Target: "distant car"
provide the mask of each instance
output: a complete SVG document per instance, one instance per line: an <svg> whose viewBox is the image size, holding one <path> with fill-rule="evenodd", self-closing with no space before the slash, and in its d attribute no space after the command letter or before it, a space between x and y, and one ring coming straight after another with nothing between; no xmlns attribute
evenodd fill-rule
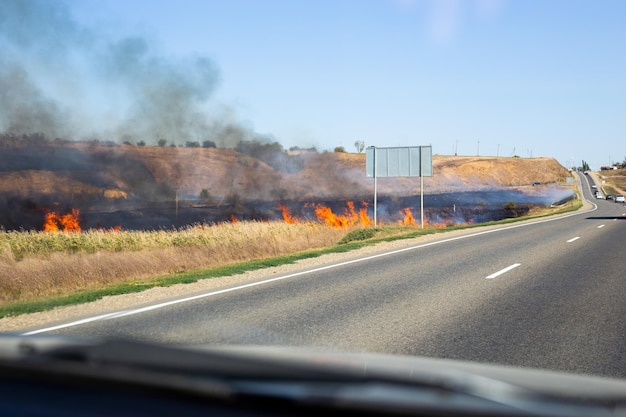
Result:
<svg viewBox="0 0 626 417"><path fill-rule="evenodd" d="M533 186L537 186L541 185L541 183L536 181L532 183Z"/></svg>
<svg viewBox="0 0 626 417"><path fill-rule="evenodd" d="M599 192L597 192L596 195L596 199L604 199L603 195Z"/></svg>
<svg viewBox="0 0 626 417"><path fill-rule="evenodd" d="M618 202L625 202L624 196L621 194L616 194L615 197L614 201L617 203Z"/></svg>
<svg viewBox="0 0 626 417"><path fill-rule="evenodd" d="M592 190L593 189L597 189L597 187L594 183L594 185L591 185Z"/></svg>
<svg viewBox="0 0 626 417"><path fill-rule="evenodd" d="M611 194L607 194L606 196L606 200L611 200L613 199L613 195Z"/></svg>

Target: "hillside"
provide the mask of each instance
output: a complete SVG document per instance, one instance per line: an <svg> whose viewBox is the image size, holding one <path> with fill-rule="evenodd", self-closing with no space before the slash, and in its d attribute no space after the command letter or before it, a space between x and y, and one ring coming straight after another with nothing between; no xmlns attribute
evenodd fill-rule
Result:
<svg viewBox="0 0 626 417"><path fill-rule="evenodd" d="M594 174L601 180L598 182L602 188L605 194L626 194L626 168L620 168L622 169L600 171Z"/></svg>
<svg viewBox="0 0 626 417"><path fill-rule="evenodd" d="M200 206L224 214L255 218L255 210L265 210L264 205L276 207L278 201L307 203L370 199L373 193L373 179L365 177L365 154L305 152L280 152L275 159L259 158L237 152L233 149L108 145L96 143L72 142L64 143L48 142L43 144L2 143L0 159L0 202L5 213L0 223L4 227L37 228L43 212L55 209L67 210L71 207L79 207L83 214L121 212L138 217L137 210L158 210L164 207L172 208L176 201L176 220L198 222L203 218L178 219L181 210L191 206ZM537 181L543 184L564 184L568 171L552 158L511 158L444 156L434 155L433 160L433 176L424 179L425 194L442 194L528 186ZM419 178L384 178L378 180L378 192L380 197L401 198L419 194ZM537 193L541 187L528 187L527 193ZM273 214L259 214L260 219Z"/></svg>

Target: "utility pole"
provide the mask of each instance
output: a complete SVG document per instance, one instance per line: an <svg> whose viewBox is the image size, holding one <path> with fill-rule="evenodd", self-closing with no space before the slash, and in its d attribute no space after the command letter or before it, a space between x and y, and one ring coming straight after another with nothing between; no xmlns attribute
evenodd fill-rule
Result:
<svg viewBox="0 0 626 417"><path fill-rule="evenodd" d="M178 220L178 216L179 198L179 187L176 187L175 202L175 217L176 221Z"/></svg>

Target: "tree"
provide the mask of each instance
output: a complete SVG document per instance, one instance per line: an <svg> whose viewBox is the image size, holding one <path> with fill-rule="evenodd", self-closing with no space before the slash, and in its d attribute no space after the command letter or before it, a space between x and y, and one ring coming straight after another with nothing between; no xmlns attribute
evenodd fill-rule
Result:
<svg viewBox="0 0 626 417"><path fill-rule="evenodd" d="M360 140L356 140L358 141L355 141L354 146L356 147L357 151L357 153L362 153L365 147L365 142Z"/></svg>
<svg viewBox="0 0 626 417"><path fill-rule="evenodd" d="M206 204L213 204L214 202L214 200L207 189L202 189L199 195L199 199Z"/></svg>
<svg viewBox="0 0 626 417"><path fill-rule="evenodd" d="M226 204L231 207L231 213L234 214L238 214L243 212L244 210L244 202L241 196L236 192L231 192L226 198Z"/></svg>
<svg viewBox="0 0 626 417"><path fill-rule="evenodd" d="M289 148L289 151L304 151L317 152L317 151L316 147L305 148L301 148L298 146L293 146Z"/></svg>
<svg viewBox="0 0 626 417"><path fill-rule="evenodd" d="M146 142L142 140L141 140L137 142L137 146L145 146L146 144Z"/></svg>
<svg viewBox="0 0 626 417"><path fill-rule="evenodd" d="M278 142L264 142L255 139L251 141L243 140L238 142L234 149L238 152L244 154L256 157L263 160L263 156L272 155L283 153L283 149L282 145Z"/></svg>
<svg viewBox="0 0 626 417"><path fill-rule="evenodd" d="M589 171L590 169L589 164L585 161L583 159L582 164L582 170L585 171Z"/></svg>
<svg viewBox="0 0 626 417"><path fill-rule="evenodd" d="M206 141L203 141L202 146L204 148L216 148L216 143L212 141L208 140L204 140Z"/></svg>
<svg viewBox="0 0 626 417"><path fill-rule="evenodd" d="M342 146L338 146L334 148L334 152L337 153L345 153L346 151L344 147Z"/></svg>
<svg viewBox="0 0 626 417"><path fill-rule="evenodd" d="M167 142L164 138L160 138L157 143L159 147L165 147L167 143Z"/></svg>

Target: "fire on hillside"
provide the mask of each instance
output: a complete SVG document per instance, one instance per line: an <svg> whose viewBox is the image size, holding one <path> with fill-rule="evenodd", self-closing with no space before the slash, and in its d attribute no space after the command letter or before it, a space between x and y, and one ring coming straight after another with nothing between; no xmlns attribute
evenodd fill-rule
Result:
<svg viewBox="0 0 626 417"><path fill-rule="evenodd" d="M49 232L61 231L68 232L80 232L81 228L79 222L79 210L74 208L71 212L60 216L58 213L51 211L46 213L43 228L44 231Z"/></svg>
<svg viewBox="0 0 626 417"><path fill-rule="evenodd" d="M331 227L369 227L373 225L374 212L370 204L364 200L357 206L354 201L338 201L301 202L295 201L271 202L263 201L241 202L236 205L202 205L189 201L180 201L174 206L168 202L146 206L129 206L115 211L81 210L73 208L63 215L53 212L46 213L42 230L71 232L83 229L102 229L112 231L120 230L122 226L127 230L152 230L185 227L194 224L215 224L250 220L255 221L282 221L289 224L313 222L320 222ZM554 193L550 195L529 195L511 190L498 190L490 192L474 192L425 195L424 227L447 227L452 225L471 224L522 216L528 214L532 207L549 205L572 198L572 193ZM377 225L421 226L419 196L404 197L384 197L379 199L377 209Z"/></svg>

